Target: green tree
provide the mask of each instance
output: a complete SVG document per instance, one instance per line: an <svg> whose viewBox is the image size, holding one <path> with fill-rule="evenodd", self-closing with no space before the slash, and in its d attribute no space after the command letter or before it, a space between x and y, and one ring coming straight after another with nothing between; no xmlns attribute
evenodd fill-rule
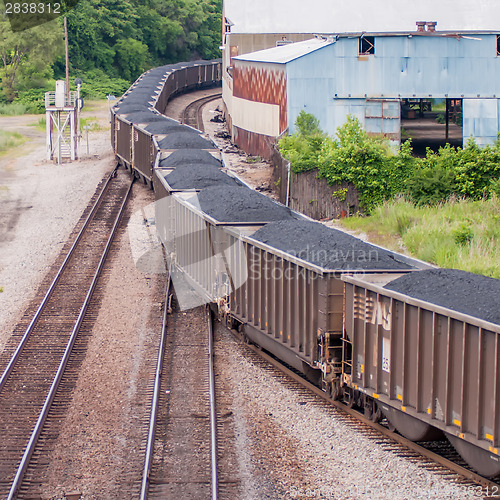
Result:
<svg viewBox="0 0 500 500"><path fill-rule="evenodd" d="M120 71L120 76L125 79L130 80L136 79L140 74L144 72L148 55L148 46L139 41L130 38L119 40L114 47L116 63Z"/></svg>
<svg viewBox="0 0 500 500"><path fill-rule="evenodd" d="M6 99L12 101L19 91L26 90L30 88L43 86L48 78L52 78L53 74L52 65L56 56L64 51L63 31L60 19L16 33L12 32L8 21L0 16L0 57L2 64L0 71L1 90Z"/></svg>

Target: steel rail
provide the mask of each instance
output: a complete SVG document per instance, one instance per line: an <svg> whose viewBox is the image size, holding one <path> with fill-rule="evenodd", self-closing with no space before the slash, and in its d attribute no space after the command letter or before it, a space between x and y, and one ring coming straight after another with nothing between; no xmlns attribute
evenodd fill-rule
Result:
<svg viewBox="0 0 500 500"><path fill-rule="evenodd" d="M279 370L292 379L313 392L318 396L342 412L347 414L392 440L418 454L446 468L464 478L486 488L486 491L499 492L499 484L484 477L445 458L435 453L406 438L367 418L355 410L348 407L340 401L332 400L326 393L316 386L285 366L279 361L274 358L263 351L255 345L244 342L242 334L234 330L230 330L233 335L250 349ZM499 494L495 496L487 498L500 498Z"/></svg>
<svg viewBox="0 0 500 500"><path fill-rule="evenodd" d="M160 392L160 386L166 337L169 297L170 293L171 279L169 275L166 287L165 301L161 335L160 344L158 349L158 353L153 394L147 442L143 472L141 485L140 500L146 500L148 496L149 483L153 454L154 441L156 428L156 423Z"/></svg>
<svg viewBox="0 0 500 500"><path fill-rule="evenodd" d="M23 455L19 465L8 495L7 500L12 500L16 498L18 491L39 437L62 378L74 344L100 275L117 229L119 224L131 191L135 179L133 179L124 198L102 255L77 319L70 336L62 358L47 396Z"/></svg>
<svg viewBox="0 0 500 500"><path fill-rule="evenodd" d="M208 311L209 354L209 386L210 408L210 429L211 451L211 496L212 500L217 500L218 496L217 458L217 427L216 412L215 389L214 360L214 342L213 319L213 315L210 307L207 307Z"/></svg>
<svg viewBox="0 0 500 500"><path fill-rule="evenodd" d="M218 93L213 95L206 98L198 107L196 115L197 128L202 131L204 131L204 126L202 114L203 107L210 102L217 99L221 98L222 94L221 92Z"/></svg>
<svg viewBox="0 0 500 500"><path fill-rule="evenodd" d="M55 287L59 280L85 231L93 217L103 197L109 186L111 179L115 176L118 166L116 166L112 173L108 177L104 186L77 236L74 241L43 299L36 311L25 332L5 369L0 379L0 391L2 391L8 378L11 373L13 368L25 346L27 341L39 318L52 294Z"/></svg>
<svg viewBox="0 0 500 500"><path fill-rule="evenodd" d="M182 123L185 124L189 121L188 114L191 109L196 108L196 128L203 132L204 130L203 122L200 116L200 111L203 106L213 100L220 98L223 94L220 92L216 92L218 93L207 96L202 97L195 100L188 104L184 110L182 116Z"/></svg>

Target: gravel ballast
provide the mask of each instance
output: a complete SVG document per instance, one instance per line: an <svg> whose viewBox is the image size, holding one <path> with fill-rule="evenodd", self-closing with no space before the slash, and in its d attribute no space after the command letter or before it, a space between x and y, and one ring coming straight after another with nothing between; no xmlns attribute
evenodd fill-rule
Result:
<svg viewBox="0 0 500 500"><path fill-rule="evenodd" d="M172 153L167 157L160 160L159 164L160 168L175 168L191 164L209 164L220 168L222 165L220 161L207 151L194 149L178 149Z"/></svg>
<svg viewBox="0 0 500 500"><path fill-rule="evenodd" d="M285 377L277 377L273 370L261 366L227 333L223 342L215 344L220 357L225 350L224 364L234 398L233 415L236 422L240 421L238 439L246 438L247 450L244 456L248 459L242 464L255 495L249 496L246 483L242 498L294 499L367 500L450 499L466 498L460 487L438 473L426 470L404 456L399 448L379 444L374 436L357 428L336 409L326 405L312 394L289 383ZM267 476L270 488L258 483Z"/></svg>
<svg viewBox="0 0 500 500"><path fill-rule="evenodd" d="M109 132L89 132L89 155L83 146L79 152L79 160L58 165L46 160L45 133L27 125L37 117L26 116L0 117L0 129L27 134L29 139L14 157L8 153L0 159L0 175L2 179L0 193L0 287L0 338L0 349L2 349L24 309L29 305L44 277L57 257L104 175L112 170L116 162L110 146ZM92 112L98 119L103 128L108 124L109 110L105 103Z"/></svg>
<svg viewBox="0 0 500 500"><path fill-rule="evenodd" d="M405 275L387 284L384 288L435 304L494 323L500 324L500 280L455 269L431 269Z"/></svg>
<svg viewBox="0 0 500 500"><path fill-rule="evenodd" d="M252 238L311 263L327 269L350 270L356 269L367 270L399 269L404 270L413 268L399 259L397 255L364 242L344 232L329 228L319 223L308 221L285 221L271 222L252 234Z"/></svg>
<svg viewBox="0 0 500 500"><path fill-rule="evenodd" d="M245 187L213 186L200 191L197 195L197 201L194 197L188 201L198 203L202 211L220 222L267 222L288 219L295 219L293 212L288 208L273 201L269 198L257 192Z"/></svg>
<svg viewBox="0 0 500 500"><path fill-rule="evenodd" d="M191 164L183 168L179 168L174 170L169 174L164 177L172 188L177 189L202 189L207 187L220 185L231 186L236 186L241 185L235 178L231 177L212 165Z"/></svg>

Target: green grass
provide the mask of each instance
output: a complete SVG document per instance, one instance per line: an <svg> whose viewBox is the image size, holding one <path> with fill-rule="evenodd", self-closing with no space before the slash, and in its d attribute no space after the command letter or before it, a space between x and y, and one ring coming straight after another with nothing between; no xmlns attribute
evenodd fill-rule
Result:
<svg viewBox="0 0 500 500"><path fill-rule="evenodd" d="M36 113L37 112L33 107L23 103L17 102L5 104L0 104L0 115L9 116L28 114Z"/></svg>
<svg viewBox="0 0 500 500"><path fill-rule="evenodd" d="M39 119L37 122L29 124L31 125L29 126L33 126L37 128L38 129L45 131L46 129L46 117L44 116L40 118Z"/></svg>
<svg viewBox="0 0 500 500"><path fill-rule="evenodd" d="M80 122L81 124L82 133L84 132L83 127L85 126L89 126L89 132L99 131L103 131L103 127L98 123L98 118L93 116L89 117L81 118ZM46 116L42 116L37 122L30 124L35 127L41 130L46 130Z"/></svg>
<svg viewBox="0 0 500 500"><path fill-rule="evenodd" d="M21 134L14 132L8 132L0 130L0 153L2 153L21 144L26 140Z"/></svg>
<svg viewBox="0 0 500 500"><path fill-rule="evenodd" d="M497 278L500 278L500 200L495 198L485 201L452 200L434 207L417 207L410 202L401 199L379 206L370 217L353 217L342 220L342 224L350 229L366 232L370 240L397 251L403 250L410 255L445 268L455 268Z"/></svg>
<svg viewBox="0 0 500 500"><path fill-rule="evenodd" d="M101 131L103 128L99 125L98 118L94 116L89 117L81 118L81 127L83 132L83 126L88 126L90 132L97 131Z"/></svg>

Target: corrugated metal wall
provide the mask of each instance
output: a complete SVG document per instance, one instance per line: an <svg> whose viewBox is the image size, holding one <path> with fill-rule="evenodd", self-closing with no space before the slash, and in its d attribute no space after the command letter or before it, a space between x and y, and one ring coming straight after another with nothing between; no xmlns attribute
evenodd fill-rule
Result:
<svg viewBox="0 0 500 500"><path fill-rule="evenodd" d="M500 59L497 55L497 39L495 34L478 34L468 38L441 36L438 31L436 35L379 36L374 39L375 51L373 55L359 55L358 38L339 38L336 43L287 64L289 126L291 133L297 116L302 109L317 116L324 130L333 135L338 127L344 123L346 114L353 114L366 126L375 124L366 122L366 101L371 99L384 100L408 98L464 98L464 140L473 135L480 144L491 143L496 137L499 127L497 97L500 93ZM398 127L395 120L390 126L388 121L381 127L393 140Z"/></svg>
<svg viewBox="0 0 500 500"><path fill-rule="evenodd" d="M278 105L280 110L279 125L279 133L282 133L287 127L287 102L286 69L284 65L255 63L255 64L244 61L235 61L233 76L233 96L239 98L255 102L269 104Z"/></svg>
<svg viewBox="0 0 500 500"><path fill-rule="evenodd" d="M465 144L470 137L474 137L476 142L480 145L492 144L496 141L500 127L499 120L500 112L499 114L500 103L500 99L463 99L463 138Z"/></svg>
<svg viewBox="0 0 500 500"><path fill-rule="evenodd" d="M497 54L497 36L493 34L475 34L466 38L442 33L420 35L415 32L406 35L390 36L382 35L374 37L374 54L359 55L359 37L341 37L334 43L283 65L277 64L234 61L233 96L252 101L280 106L279 134L288 128L293 134L295 120L302 110L313 114L319 119L322 129L331 135L344 123L347 114L354 114L371 132L382 132L395 142L399 142L400 123L396 116L402 98L435 98L464 99L464 140L473 135L479 144L488 144L495 140L500 127L497 97L500 93L500 58ZM391 115L377 121L377 117L371 116L367 108L373 100L386 102ZM246 123L234 123L235 110L232 109L233 125L250 133L270 136L269 130L258 130ZM266 121L267 114L256 110L253 123ZM255 141L247 140L238 144L244 149ZM287 75L279 68L285 66Z"/></svg>

